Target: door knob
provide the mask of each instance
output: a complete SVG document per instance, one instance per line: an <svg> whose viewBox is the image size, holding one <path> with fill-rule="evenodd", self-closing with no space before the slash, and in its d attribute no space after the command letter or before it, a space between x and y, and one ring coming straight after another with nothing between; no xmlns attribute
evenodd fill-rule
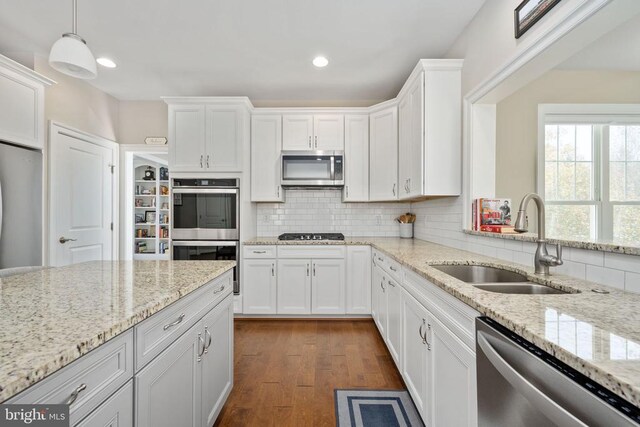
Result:
<svg viewBox="0 0 640 427"><path fill-rule="evenodd" d="M63 236L59 238L59 242L62 244L64 244L69 241L75 241L78 239L66 238Z"/></svg>

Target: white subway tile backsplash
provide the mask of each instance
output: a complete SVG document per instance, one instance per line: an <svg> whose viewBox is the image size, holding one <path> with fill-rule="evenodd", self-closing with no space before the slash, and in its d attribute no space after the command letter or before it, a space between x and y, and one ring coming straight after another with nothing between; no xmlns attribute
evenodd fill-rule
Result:
<svg viewBox="0 0 640 427"><path fill-rule="evenodd" d="M599 251L594 251L586 250L575 248L570 248L570 251L568 251L567 259L574 261L597 266L604 266L604 253Z"/></svg>
<svg viewBox="0 0 640 427"><path fill-rule="evenodd" d="M625 275L625 290L629 291L634 292L640 293L640 274L635 273L631 272L626 272Z"/></svg>
<svg viewBox="0 0 640 427"><path fill-rule="evenodd" d="M621 289L625 289L625 272L621 271L593 265L586 265L586 280L611 286Z"/></svg>
<svg viewBox="0 0 640 427"><path fill-rule="evenodd" d="M604 266L610 268L629 271L631 272L640 273L640 264L638 261L639 256L621 254L613 253L604 253Z"/></svg>

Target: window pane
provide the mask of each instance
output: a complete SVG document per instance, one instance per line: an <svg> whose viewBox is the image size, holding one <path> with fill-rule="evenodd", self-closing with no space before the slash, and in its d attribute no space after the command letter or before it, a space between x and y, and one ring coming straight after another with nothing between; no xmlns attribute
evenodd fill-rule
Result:
<svg viewBox="0 0 640 427"><path fill-rule="evenodd" d="M576 160L581 161L591 161L592 159L593 146L592 129L592 125L581 125L577 126L576 137Z"/></svg>
<svg viewBox="0 0 640 427"><path fill-rule="evenodd" d="M566 206L556 205L547 205L546 216L546 221L549 237L572 240L589 240L595 238L595 206L573 205Z"/></svg>
<svg viewBox="0 0 640 427"><path fill-rule="evenodd" d="M576 193L575 196L576 200L592 200L592 164L589 162L581 162L576 164L576 184L575 189Z"/></svg>
<svg viewBox="0 0 640 427"><path fill-rule="evenodd" d="M557 187L557 173L556 162L545 162L545 198L548 200L557 200L556 185Z"/></svg>
<svg viewBox="0 0 640 427"><path fill-rule="evenodd" d="M610 162L610 200L615 201L625 201L625 181L624 177L625 173L625 162Z"/></svg>
<svg viewBox="0 0 640 427"><path fill-rule="evenodd" d="M626 244L631 244L635 245L640 244L640 206L617 205L613 207L613 236L615 241Z"/></svg>
<svg viewBox="0 0 640 427"><path fill-rule="evenodd" d="M640 201L640 162L628 162L626 170L626 201Z"/></svg>
<svg viewBox="0 0 640 427"><path fill-rule="evenodd" d="M571 125L558 125L559 132L559 137L558 135L559 143L559 151L558 155L560 160L575 160L575 126Z"/></svg>
<svg viewBox="0 0 640 427"><path fill-rule="evenodd" d="M563 162L559 163L558 182L558 200L574 200L574 194L575 164L567 162L568 163Z"/></svg>
<svg viewBox="0 0 640 427"><path fill-rule="evenodd" d="M625 161L625 126L610 126L610 161Z"/></svg>
<svg viewBox="0 0 640 427"><path fill-rule="evenodd" d="M555 125L545 125L545 160L557 160L557 137L558 127Z"/></svg>
<svg viewBox="0 0 640 427"><path fill-rule="evenodd" d="M628 126L627 130L626 161L640 161L640 126Z"/></svg>

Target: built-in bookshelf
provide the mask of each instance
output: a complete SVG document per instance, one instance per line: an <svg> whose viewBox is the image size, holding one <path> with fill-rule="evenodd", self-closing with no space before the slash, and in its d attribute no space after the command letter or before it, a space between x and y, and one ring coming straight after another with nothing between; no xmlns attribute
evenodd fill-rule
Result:
<svg viewBox="0 0 640 427"><path fill-rule="evenodd" d="M133 195L134 199L133 208L134 213L133 226L133 259L170 259L170 189L167 165L152 162L146 159L136 159L134 163L134 188Z"/></svg>

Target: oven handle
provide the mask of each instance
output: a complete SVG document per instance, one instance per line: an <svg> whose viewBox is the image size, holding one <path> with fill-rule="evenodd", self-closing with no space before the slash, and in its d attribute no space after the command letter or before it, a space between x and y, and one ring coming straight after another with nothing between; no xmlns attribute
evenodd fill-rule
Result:
<svg viewBox="0 0 640 427"><path fill-rule="evenodd" d="M237 246L237 242L233 241L175 241L171 241L173 246Z"/></svg>
<svg viewBox="0 0 640 427"><path fill-rule="evenodd" d="M189 188L181 187L179 188L173 188L172 191L175 194L238 194L238 189L214 188Z"/></svg>

